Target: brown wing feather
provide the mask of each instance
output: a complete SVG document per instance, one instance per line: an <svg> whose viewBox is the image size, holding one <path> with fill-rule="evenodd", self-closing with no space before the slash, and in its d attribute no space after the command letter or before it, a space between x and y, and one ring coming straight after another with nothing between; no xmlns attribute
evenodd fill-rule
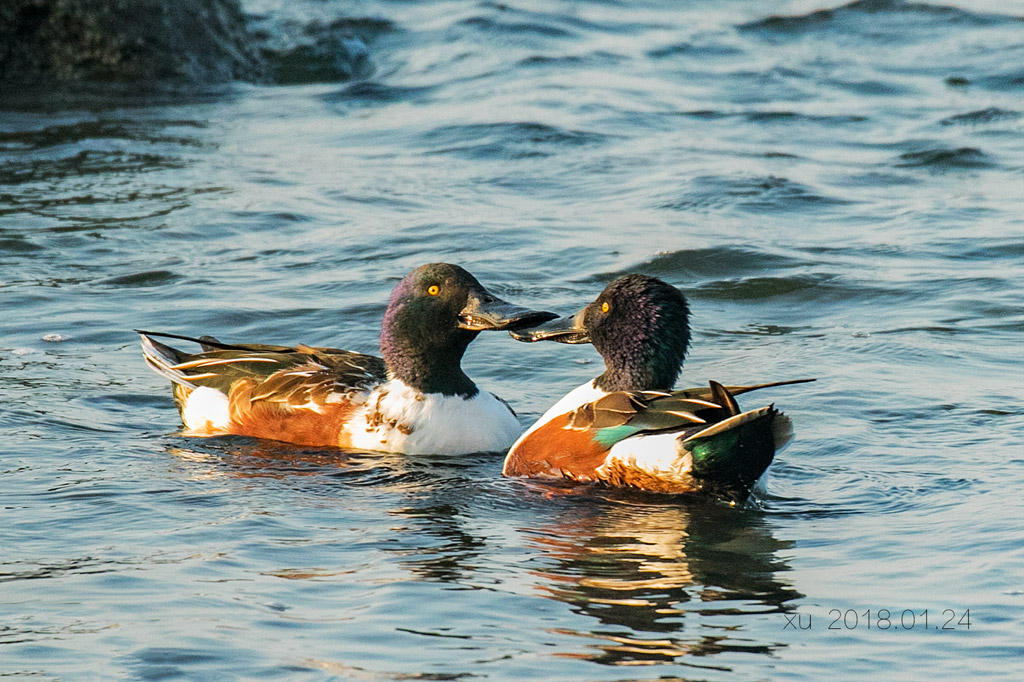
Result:
<svg viewBox="0 0 1024 682"><path fill-rule="evenodd" d="M722 410L719 404L674 394L655 392L629 392L623 391L608 394L591 403L584 404L569 415L569 428L581 431L587 431L618 427L634 423L643 430L658 430L681 427L693 423L703 423L704 419L693 413L699 410Z"/></svg>
<svg viewBox="0 0 1024 682"><path fill-rule="evenodd" d="M600 429L617 426L628 423L636 414L646 408L646 404L641 394L622 391L608 394L591 403L582 405L569 415L569 427L578 430Z"/></svg>
<svg viewBox="0 0 1024 682"><path fill-rule="evenodd" d="M729 417L741 413L737 402L728 389L718 382L711 380L709 385L712 395L712 400L728 410Z"/></svg>
<svg viewBox="0 0 1024 682"><path fill-rule="evenodd" d="M342 428L348 416L359 406L358 402L350 400L331 403L316 403L316 409L300 408L294 404L281 400L261 399L254 397L254 390L259 390L263 387L253 379L243 379L233 384L229 398L229 410L231 421L229 432L234 434L283 441L301 445L323 447L345 447L351 443Z"/></svg>
<svg viewBox="0 0 1024 682"><path fill-rule="evenodd" d="M360 394L385 378L384 362L378 358L354 353L299 346L289 356L292 365L263 378L249 377L233 382L229 395L229 407L232 425L232 433L314 446L345 446L349 444L343 425L348 416L361 405Z"/></svg>

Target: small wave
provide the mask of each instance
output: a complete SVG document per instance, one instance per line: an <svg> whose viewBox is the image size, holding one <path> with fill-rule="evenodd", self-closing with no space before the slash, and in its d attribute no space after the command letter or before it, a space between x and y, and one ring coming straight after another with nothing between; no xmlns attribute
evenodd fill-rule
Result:
<svg viewBox="0 0 1024 682"><path fill-rule="evenodd" d="M821 194L800 183L779 176L700 176L692 179L689 190L683 197L660 204L658 208L687 211L697 209L725 208L732 205L742 209L757 211L804 210L825 206L842 205L850 203L846 200Z"/></svg>
<svg viewBox="0 0 1024 682"><path fill-rule="evenodd" d="M661 59L681 55L697 57L729 57L745 54L742 49L727 44L697 44L690 42L684 42L667 45L649 50L646 55L654 59Z"/></svg>
<svg viewBox="0 0 1024 682"><path fill-rule="evenodd" d="M829 85L858 95L879 96L913 95L916 91L910 86L897 84L891 81L887 82L873 79L863 80L849 80L837 79L830 82Z"/></svg>
<svg viewBox="0 0 1024 682"><path fill-rule="evenodd" d="M69 125L55 125L32 131L0 132L0 148L11 147L39 149L49 147L80 143L86 140L113 139L150 143L167 143L191 147L203 147L207 144L195 136L170 134L167 129L179 128L204 129L210 126L206 122L190 120L156 120L134 121L119 119L110 119L97 121L84 121Z"/></svg>
<svg viewBox="0 0 1024 682"><path fill-rule="evenodd" d="M571 130L535 122L504 123L445 126L430 131L423 136L427 141L445 143L433 153L462 155L474 158L516 158L543 157L555 154L563 147L576 147L597 144L607 139L605 135L587 131Z"/></svg>
<svg viewBox="0 0 1024 682"><path fill-rule="evenodd" d="M993 90L1017 92L1024 84L1024 69L1016 68L1017 69L1004 73L996 73L981 77L971 81L970 83Z"/></svg>
<svg viewBox="0 0 1024 682"><path fill-rule="evenodd" d="M563 55L532 55L519 61L517 66L528 67L560 66L569 67L584 67L613 66L624 62L627 58L622 55L604 51L598 51L585 54Z"/></svg>
<svg viewBox="0 0 1024 682"><path fill-rule="evenodd" d="M869 117L858 115L816 115L787 110L773 111L749 111L727 112L707 109L687 111L681 114L685 117L710 120L732 118L737 118L756 123L804 124L811 123L830 125L841 125L869 121Z"/></svg>
<svg viewBox="0 0 1024 682"><path fill-rule="evenodd" d="M959 125L975 125L1006 121L1017 120L1024 116L1021 112L1006 110L994 107L983 109L967 113L954 115L941 120L940 124L944 126Z"/></svg>
<svg viewBox="0 0 1024 682"><path fill-rule="evenodd" d="M113 151L84 150L72 156L59 159L40 159L6 164L0 172L0 184L17 185L45 181L57 181L63 178L112 173L134 174L159 170L186 168L188 164L181 158L159 154Z"/></svg>
<svg viewBox="0 0 1024 682"><path fill-rule="evenodd" d="M374 81L359 81L346 86L339 90L323 96L324 101L331 103L355 103L364 102L368 104L378 104L414 100L433 91L434 87L426 87L396 86Z"/></svg>
<svg viewBox="0 0 1024 682"><path fill-rule="evenodd" d="M509 35L519 36L526 35L534 35L560 38L573 36L574 32L550 24L533 21L504 21L488 17L479 16L463 19L457 23L461 26L472 28L480 31L497 34L502 36Z"/></svg>
<svg viewBox="0 0 1024 682"><path fill-rule="evenodd" d="M636 265L632 265L620 271L600 273L594 279L603 282L628 273L639 272L656 276L678 276L689 279L711 276L717 277L730 276L735 277L748 274L759 273L804 265L804 261L781 255L744 247L728 246L674 251L656 254L653 258Z"/></svg>
<svg viewBox="0 0 1024 682"><path fill-rule="evenodd" d="M944 26L984 26L1018 21L1014 16L977 13L954 7L899 0L858 0L834 9L823 9L800 15L776 15L739 25L738 30L776 35L801 35L818 31L854 32L871 39L884 42L897 38L905 41L913 33L906 30L908 23L927 23ZM880 14L890 15L886 18L879 19Z"/></svg>
<svg viewBox="0 0 1024 682"><path fill-rule="evenodd" d="M163 646L142 648L120 656L119 663L132 672L134 678L148 680L172 679L177 678L182 679L195 675L197 670L208 670L218 663L226 669L237 665L241 662L235 658L237 654L226 649L196 648Z"/></svg>
<svg viewBox="0 0 1024 682"><path fill-rule="evenodd" d="M22 237L17 237L13 238L6 238L0 239L0 253L19 253L17 254L37 252L45 250L45 248L39 245L27 240Z"/></svg>
<svg viewBox="0 0 1024 682"><path fill-rule="evenodd" d="M723 249L700 249L660 255L640 265L632 265L617 271L600 273L581 281L607 282L621 275L637 272L661 277L674 282L687 282L687 294L697 298L743 302L779 297L794 297L801 300L837 302L854 300L907 299L920 294L886 287L871 283L846 280L836 274L825 272L785 275L757 275L779 269L802 266L803 262L783 256L739 249L731 253L722 253ZM770 328L744 332L752 334L772 334L789 333L793 328L782 327Z"/></svg>
<svg viewBox="0 0 1024 682"><path fill-rule="evenodd" d="M494 462L492 454L463 456L456 458L438 455L413 458L377 452L325 447L312 447L255 439L242 436L225 436L197 441L189 438L186 445L169 449L180 460L206 465L219 476L242 479L257 478L287 481L290 487L318 497L333 498L349 488L363 488L405 493L476 486L478 480L486 480L493 474Z"/></svg>
<svg viewBox="0 0 1024 682"><path fill-rule="evenodd" d="M118 562L88 556L77 558L69 558L61 561L53 562L20 561L16 560L0 563L0 583L21 580L49 579L58 578L71 574L90 574L103 573L117 570Z"/></svg>
<svg viewBox="0 0 1024 682"><path fill-rule="evenodd" d="M817 274L774 277L750 277L731 280L721 280L704 284L695 289L695 293L702 297L712 299L738 301L756 300L786 296L808 292L810 298L817 299L826 296L831 299L835 298L837 290L841 292L850 288L837 282L838 278L833 275L821 273Z"/></svg>
<svg viewBox="0 0 1024 682"><path fill-rule="evenodd" d="M768 490L760 499L763 512L769 515L832 518L861 514L890 514L922 509L933 509L954 506L966 491L978 488L979 480L950 477L937 472L908 469L886 470L865 461L862 468L856 469L840 465L828 467L785 461L774 463L771 469L772 480Z"/></svg>
<svg viewBox="0 0 1024 682"><path fill-rule="evenodd" d="M829 125L863 122L869 120L867 116L855 115L813 115L790 111L754 111L741 114L746 120L753 122L767 122L772 123L776 122L787 123L792 122L797 124L808 122L819 123Z"/></svg>
<svg viewBox="0 0 1024 682"><path fill-rule="evenodd" d="M765 336L782 336L811 330L814 328L807 326L790 326L770 324L748 324L743 329L733 330L728 333L734 335Z"/></svg>
<svg viewBox="0 0 1024 682"><path fill-rule="evenodd" d="M994 242L990 241L979 245L974 239L965 244L951 243L950 246L962 246L962 249L955 251L957 258L965 258L986 261L1003 258L1019 259L1024 257L1024 241L1012 240L1001 242Z"/></svg>
<svg viewBox="0 0 1024 682"><path fill-rule="evenodd" d="M448 126L436 129L427 135L427 137L447 138L452 137L481 138L496 134L512 139L525 140L530 142L580 145L604 140L605 136L599 134L573 130L568 130L554 126L533 122L517 122L513 123L475 124L460 126Z"/></svg>
<svg viewBox="0 0 1024 682"><path fill-rule="evenodd" d="M895 165L899 167L926 167L940 169L982 168L991 167L995 165L980 149L969 147L953 148L938 148L902 153Z"/></svg>
<svg viewBox="0 0 1024 682"><path fill-rule="evenodd" d="M119 287L148 287L165 285L181 279L181 276L168 270L154 270L113 277L102 280L98 284Z"/></svg>

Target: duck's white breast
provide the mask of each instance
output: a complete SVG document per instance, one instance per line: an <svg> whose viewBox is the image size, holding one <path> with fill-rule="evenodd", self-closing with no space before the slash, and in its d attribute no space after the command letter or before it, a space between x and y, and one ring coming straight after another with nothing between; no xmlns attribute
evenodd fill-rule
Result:
<svg viewBox="0 0 1024 682"><path fill-rule="evenodd" d="M373 390L348 428L352 447L410 454L466 454L475 452L504 451L513 443L522 428L508 406L483 389L471 398L422 393L394 379Z"/></svg>

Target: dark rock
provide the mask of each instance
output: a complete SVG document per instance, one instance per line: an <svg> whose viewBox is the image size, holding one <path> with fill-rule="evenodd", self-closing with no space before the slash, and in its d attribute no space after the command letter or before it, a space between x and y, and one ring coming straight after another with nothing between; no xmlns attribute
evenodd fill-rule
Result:
<svg viewBox="0 0 1024 682"><path fill-rule="evenodd" d="M266 71L259 50L254 46L237 0L0 0L0 86L21 85L46 85L87 81L199 85L241 80L254 81L263 79Z"/></svg>

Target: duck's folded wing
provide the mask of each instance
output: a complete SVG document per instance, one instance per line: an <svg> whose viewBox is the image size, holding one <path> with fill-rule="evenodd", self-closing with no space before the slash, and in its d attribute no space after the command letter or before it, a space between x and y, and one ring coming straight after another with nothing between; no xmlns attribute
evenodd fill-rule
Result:
<svg viewBox="0 0 1024 682"><path fill-rule="evenodd" d="M616 392L604 396L592 403L580 407L570 416L570 428L591 431L593 440L609 447L620 441L640 433L677 430L692 426L705 424L707 419L698 412L721 409L720 405L706 400L678 395L653 392Z"/></svg>
<svg viewBox="0 0 1024 682"><path fill-rule="evenodd" d="M384 362L377 357L329 348L289 347L254 344L239 345L225 344L208 337L200 339L163 335L196 342L202 346L203 352L192 354L181 351L153 338L156 334L142 333L142 343L146 361L153 369L173 382L175 399L184 423L192 435L217 435L229 433L281 440L303 445L336 446L345 444L342 434L345 420L361 403L367 389L387 379Z"/></svg>
<svg viewBox="0 0 1024 682"><path fill-rule="evenodd" d="M357 389L382 381L387 377L383 360L374 356L328 348L270 346L259 344L224 344L209 338L195 339L174 335L140 332L145 359L150 367L173 382L193 389L203 386L216 389L227 395L235 384L244 380L253 387L253 400L268 400L287 403L311 396ZM208 349L199 353L189 354L156 340L156 336L184 339L197 343Z"/></svg>

